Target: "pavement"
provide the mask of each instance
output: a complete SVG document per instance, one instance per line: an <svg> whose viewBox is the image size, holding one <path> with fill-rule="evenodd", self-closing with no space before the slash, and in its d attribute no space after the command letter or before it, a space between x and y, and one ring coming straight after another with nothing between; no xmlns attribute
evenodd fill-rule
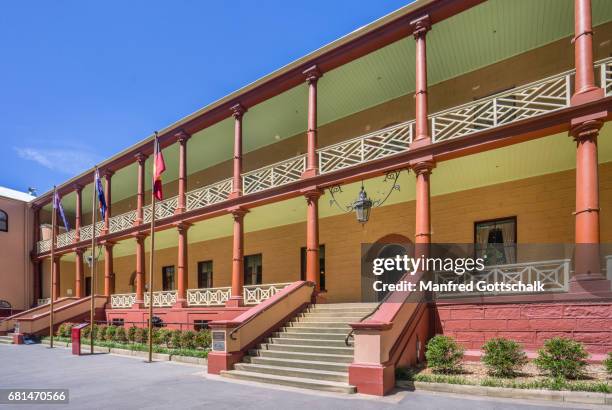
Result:
<svg viewBox="0 0 612 410"><path fill-rule="evenodd" d="M0 345L0 388L31 389L69 389L69 404L1 405L0 408L32 409L110 409L189 409L193 408L224 409L288 409L292 410L335 409L359 410L364 409L451 409L455 410L494 409L498 410L523 409L600 409L604 407L592 405L566 405L562 403L523 401L508 399L496 399L439 393L398 390L383 398L357 394L353 395L307 391L285 387L278 387L255 383L230 381L217 376L207 375L205 366L168 362L145 363L141 358L128 357L104 354L73 356L68 349L59 347L52 349L42 345Z"/></svg>

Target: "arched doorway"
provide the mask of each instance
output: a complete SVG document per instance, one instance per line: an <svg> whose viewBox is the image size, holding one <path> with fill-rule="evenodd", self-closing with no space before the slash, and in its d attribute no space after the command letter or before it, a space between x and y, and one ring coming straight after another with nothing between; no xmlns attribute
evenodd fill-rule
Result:
<svg viewBox="0 0 612 410"><path fill-rule="evenodd" d="M373 287L375 281L381 280L385 283L395 283L403 276L404 272L399 270L386 270L383 275L379 276L373 275L373 264L375 259L380 258L395 258L398 254L401 258L405 255L410 255L413 251L413 242L405 236L400 234L389 234L379 239L366 250L364 248L364 255L362 261L362 300L369 302L379 302L385 297L386 293L375 291Z"/></svg>

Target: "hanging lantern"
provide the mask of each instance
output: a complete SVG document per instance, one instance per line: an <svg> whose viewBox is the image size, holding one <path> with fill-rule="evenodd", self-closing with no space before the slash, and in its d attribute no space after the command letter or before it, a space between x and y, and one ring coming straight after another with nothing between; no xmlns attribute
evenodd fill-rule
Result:
<svg viewBox="0 0 612 410"><path fill-rule="evenodd" d="M359 193L358 198L354 203L352 208L356 211L357 221L363 224L368 222L370 214L371 209L373 204L371 200L368 198L367 194L364 189L363 184Z"/></svg>

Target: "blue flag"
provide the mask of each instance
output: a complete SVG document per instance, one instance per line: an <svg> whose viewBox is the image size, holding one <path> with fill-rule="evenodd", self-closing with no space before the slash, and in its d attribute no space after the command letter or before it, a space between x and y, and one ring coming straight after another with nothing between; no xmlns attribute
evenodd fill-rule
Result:
<svg viewBox="0 0 612 410"><path fill-rule="evenodd" d="M56 190L54 198L54 207L59 213L63 221L66 231L70 231L70 227L63 208L59 195Z"/></svg>
<svg viewBox="0 0 612 410"><path fill-rule="evenodd" d="M107 207L105 199L105 197L102 185L98 170L96 168L95 179L95 187L99 202L99 207L101 215L101 218L104 219L105 217Z"/></svg>

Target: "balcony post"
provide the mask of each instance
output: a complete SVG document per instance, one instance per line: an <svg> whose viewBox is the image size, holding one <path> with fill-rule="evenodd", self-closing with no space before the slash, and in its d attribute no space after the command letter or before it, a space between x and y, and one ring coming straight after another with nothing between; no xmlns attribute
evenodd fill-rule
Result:
<svg viewBox="0 0 612 410"><path fill-rule="evenodd" d="M135 281L136 293L135 302L132 308L138 309L143 308L144 304L145 262L145 241L146 235L139 234L135 236L136 242L136 270Z"/></svg>
<svg viewBox="0 0 612 410"><path fill-rule="evenodd" d="M116 243L109 241L105 241L103 245L104 245L105 254L104 255L104 296L109 297L114 292L113 263L113 247Z"/></svg>
<svg viewBox="0 0 612 410"><path fill-rule="evenodd" d="M233 218L233 248L232 271L232 286L230 299L226 302L226 306L231 307L236 307L243 306L244 267L244 216L248 211L238 207L231 210Z"/></svg>
<svg viewBox="0 0 612 410"><path fill-rule="evenodd" d="M112 185L111 183L111 179L114 174L113 170L107 170L104 174L105 180L105 199L107 208L106 209L104 220L104 226L103 230L105 234L109 232L109 220L111 216L111 200L112 202L111 189ZM95 226L94 231L95 233Z"/></svg>
<svg viewBox="0 0 612 410"><path fill-rule="evenodd" d="M230 199L239 197L243 194L242 179L242 155L243 157L242 148L242 122L243 116L247 109L239 103L231 107L232 114L235 120L234 123L234 144L233 167L233 173L232 190L229 196Z"/></svg>
<svg viewBox="0 0 612 410"><path fill-rule="evenodd" d="M574 17L575 35L573 39L575 54L575 92L572 98L572 105L577 105L595 99L603 97L603 89L596 87L594 80L593 53L593 37L591 7L591 0L575 0L574 5L575 13Z"/></svg>
<svg viewBox="0 0 612 410"><path fill-rule="evenodd" d="M52 294L51 296L55 302L60 297L61 291L61 285L60 281L61 275L60 267L61 261L61 255L55 255L52 261Z"/></svg>
<svg viewBox="0 0 612 410"><path fill-rule="evenodd" d="M192 224L185 222L177 223L178 237L178 247L177 270L177 302L173 307L182 308L187 306L186 290L188 289L188 229Z"/></svg>
<svg viewBox="0 0 612 410"><path fill-rule="evenodd" d="M77 248L75 251L75 295L77 298L81 298L85 296L84 287L84 274L83 255L86 249L82 248Z"/></svg>
<svg viewBox="0 0 612 410"><path fill-rule="evenodd" d="M318 80L322 75L317 66L314 65L303 72L308 86L308 108L307 141L307 160L306 169L302 177L311 177L318 174L317 141L317 86Z"/></svg>
<svg viewBox="0 0 612 410"><path fill-rule="evenodd" d="M318 189L314 187L304 192L307 204L306 261L306 280L315 284L315 297L317 297L320 291L320 282L319 235L318 202L322 192Z"/></svg>
<svg viewBox="0 0 612 410"><path fill-rule="evenodd" d="M33 264L33 306L36 306L38 299L42 297L42 289L41 266L40 260L36 258L38 247L38 243L40 240L40 206L32 206L33 218L33 231L32 235L34 247L31 253L32 257L31 259Z"/></svg>
<svg viewBox="0 0 612 410"><path fill-rule="evenodd" d="M135 220L134 225L139 225L143 223L144 219L143 212L144 202L145 180L145 163L147 156L141 153L137 153L135 156L138 163L137 176L137 203L136 216Z"/></svg>
<svg viewBox="0 0 612 410"><path fill-rule="evenodd" d="M175 136L179 145L179 169L178 192L178 201L175 213L183 213L186 209L186 202L187 180L187 142L190 137L191 136L182 130L175 134Z"/></svg>
<svg viewBox="0 0 612 410"><path fill-rule="evenodd" d="M80 242L80 232L82 221L82 185L78 184L74 186L76 196L75 219L75 230L74 243Z"/></svg>

